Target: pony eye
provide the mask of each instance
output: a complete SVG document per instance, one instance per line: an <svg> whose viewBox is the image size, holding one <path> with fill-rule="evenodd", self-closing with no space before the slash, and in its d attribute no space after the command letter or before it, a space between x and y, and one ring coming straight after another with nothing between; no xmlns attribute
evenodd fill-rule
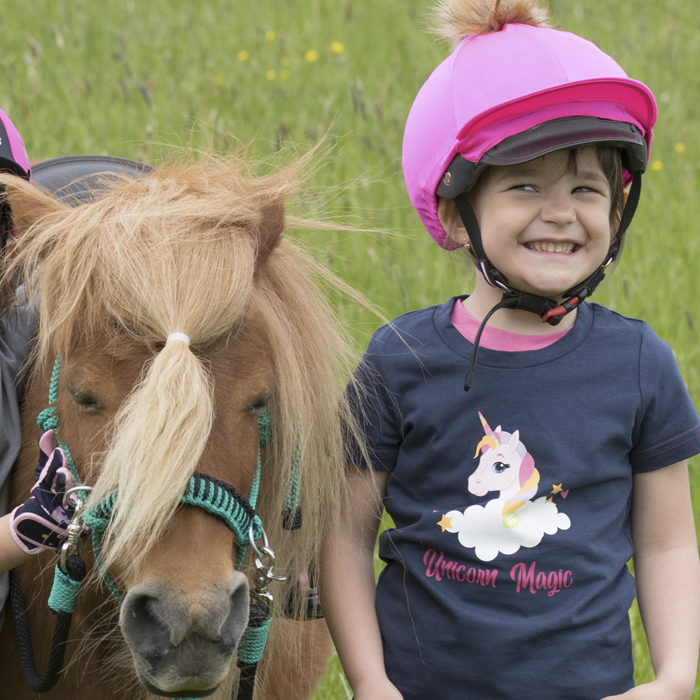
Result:
<svg viewBox="0 0 700 700"><path fill-rule="evenodd" d="M493 464L492 468L494 472L498 473L502 473L507 469L511 466L510 465L502 462L497 462Z"/></svg>
<svg viewBox="0 0 700 700"><path fill-rule="evenodd" d="M248 410L256 413L262 411L268 404L271 398L271 394L267 394L267 395L259 397L252 403L248 406Z"/></svg>
<svg viewBox="0 0 700 700"><path fill-rule="evenodd" d="M90 411L95 411L100 410L101 406L98 398L89 392L75 389L71 387L67 387L71 397L83 410Z"/></svg>

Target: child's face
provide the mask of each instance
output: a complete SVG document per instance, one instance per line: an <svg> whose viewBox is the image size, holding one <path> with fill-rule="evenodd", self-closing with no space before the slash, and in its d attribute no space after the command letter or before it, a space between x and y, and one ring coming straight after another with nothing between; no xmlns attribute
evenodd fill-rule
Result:
<svg viewBox="0 0 700 700"><path fill-rule="evenodd" d="M493 166L488 169L473 200L474 209L480 225L485 252L496 268L502 272L515 289L548 297L556 297L586 278L603 263L611 242L610 210L611 206L610 186L600 166L594 149L577 150L577 168L567 168L569 151L558 151L524 164L509 166Z"/></svg>

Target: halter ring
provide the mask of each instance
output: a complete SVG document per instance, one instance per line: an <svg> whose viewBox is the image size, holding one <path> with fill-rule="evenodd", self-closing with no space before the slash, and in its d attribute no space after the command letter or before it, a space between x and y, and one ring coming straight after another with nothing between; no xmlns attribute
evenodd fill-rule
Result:
<svg viewBox="0 0 700 700"><path fill-rule="evenodd" d="M94 488L83 484L82 485L74 486L66 492L64 497L69 506L77 509L83 505L83 499L77 496L77 492L90 492Z"/></svg>

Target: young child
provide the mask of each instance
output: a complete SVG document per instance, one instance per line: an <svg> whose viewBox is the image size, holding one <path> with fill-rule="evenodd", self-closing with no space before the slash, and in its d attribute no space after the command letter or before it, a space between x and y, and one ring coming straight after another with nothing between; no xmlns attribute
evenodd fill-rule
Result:
<svg viewBox="0 0 700 700"><path fill-rule="evenodd" d="M18 379L30 350L30 343L35 323L31 310L25 305L19 305L1 318L0 333L0 517L0 613L0 628L4 619L4 606L8 590L8 577L4 573L38 551L58 548L65 536L65 531L72 510L63 498L65 491L73 485L73 478L65 463L63 452L55 447L53 431L45 432L40 441L40 455L36 482L30 498L8 515L10 471L19 451L21 438L18 402L21 385ZM0 109L0 169L30 180L30 164L20 135L8 116ZM4 203L0 203L0 250L3 256L8 238L12 234L11 214ZM2 310L6 311L8 300L2 300Z"/></svg>
<svg viewBox="0 0 700 700"><path fill-rule="evenodd" d="M545 12L533 1L443 0L438 12L443 34L458 43L454 51L431 75L414 101L404 135L403 167L410 197L429 233L442 248L466 247L477 269L475 293L405 315L375 333L357 375L365 391L350 391L365 424L371 466L359 459L354 491L343 539L326 545L322 570L323 607L355 699L596 700L615 698L687 700L694 689L700 633L700 574L686 460L700 451L700 423L670 350L645 324L586 301L618 254L638 200L656 113L652 93L592 44L576 36L549 28ZM635 585L656 676L652 683L634 688L629 610L635 594ZM372 552L383 506L396 524L380 537L379 555L386 564L375 590ZM626 565L634 554L634 578Z"/></svg>

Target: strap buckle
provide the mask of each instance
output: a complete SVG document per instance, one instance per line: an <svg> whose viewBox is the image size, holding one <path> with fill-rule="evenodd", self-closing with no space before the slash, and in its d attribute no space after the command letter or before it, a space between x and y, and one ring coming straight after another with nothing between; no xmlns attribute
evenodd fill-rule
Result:
<svg viewBox="0 0 700 700"><path fill-rule="evenodd" d="M251 597L257 601L266 604L267 610L266 619L270 619L272 615L274 600L272 594L268 591L268 587L271 581L285 581L287 577L273 573L276 559L275 553L269 546L269 542L266 533L262 530L263 545L257 546L252 526L249 531L249 542L255 554L254 565L256 572L253 578L254 587L251 591Z"/></svg>
<svg viewBox="0 0 700 700"><path fill-rule="evenodd" d="M71 521L67 528L67 538L61 547L59 565L62 571L70 575L68 568L68 560L69 556L74 554L79 555L80 543L84 528L82 515L87 500L78 493L92 491L92 487L84 485L79 485L68 490L65 495L65 499L67 503L75 508Z"/></svg>

